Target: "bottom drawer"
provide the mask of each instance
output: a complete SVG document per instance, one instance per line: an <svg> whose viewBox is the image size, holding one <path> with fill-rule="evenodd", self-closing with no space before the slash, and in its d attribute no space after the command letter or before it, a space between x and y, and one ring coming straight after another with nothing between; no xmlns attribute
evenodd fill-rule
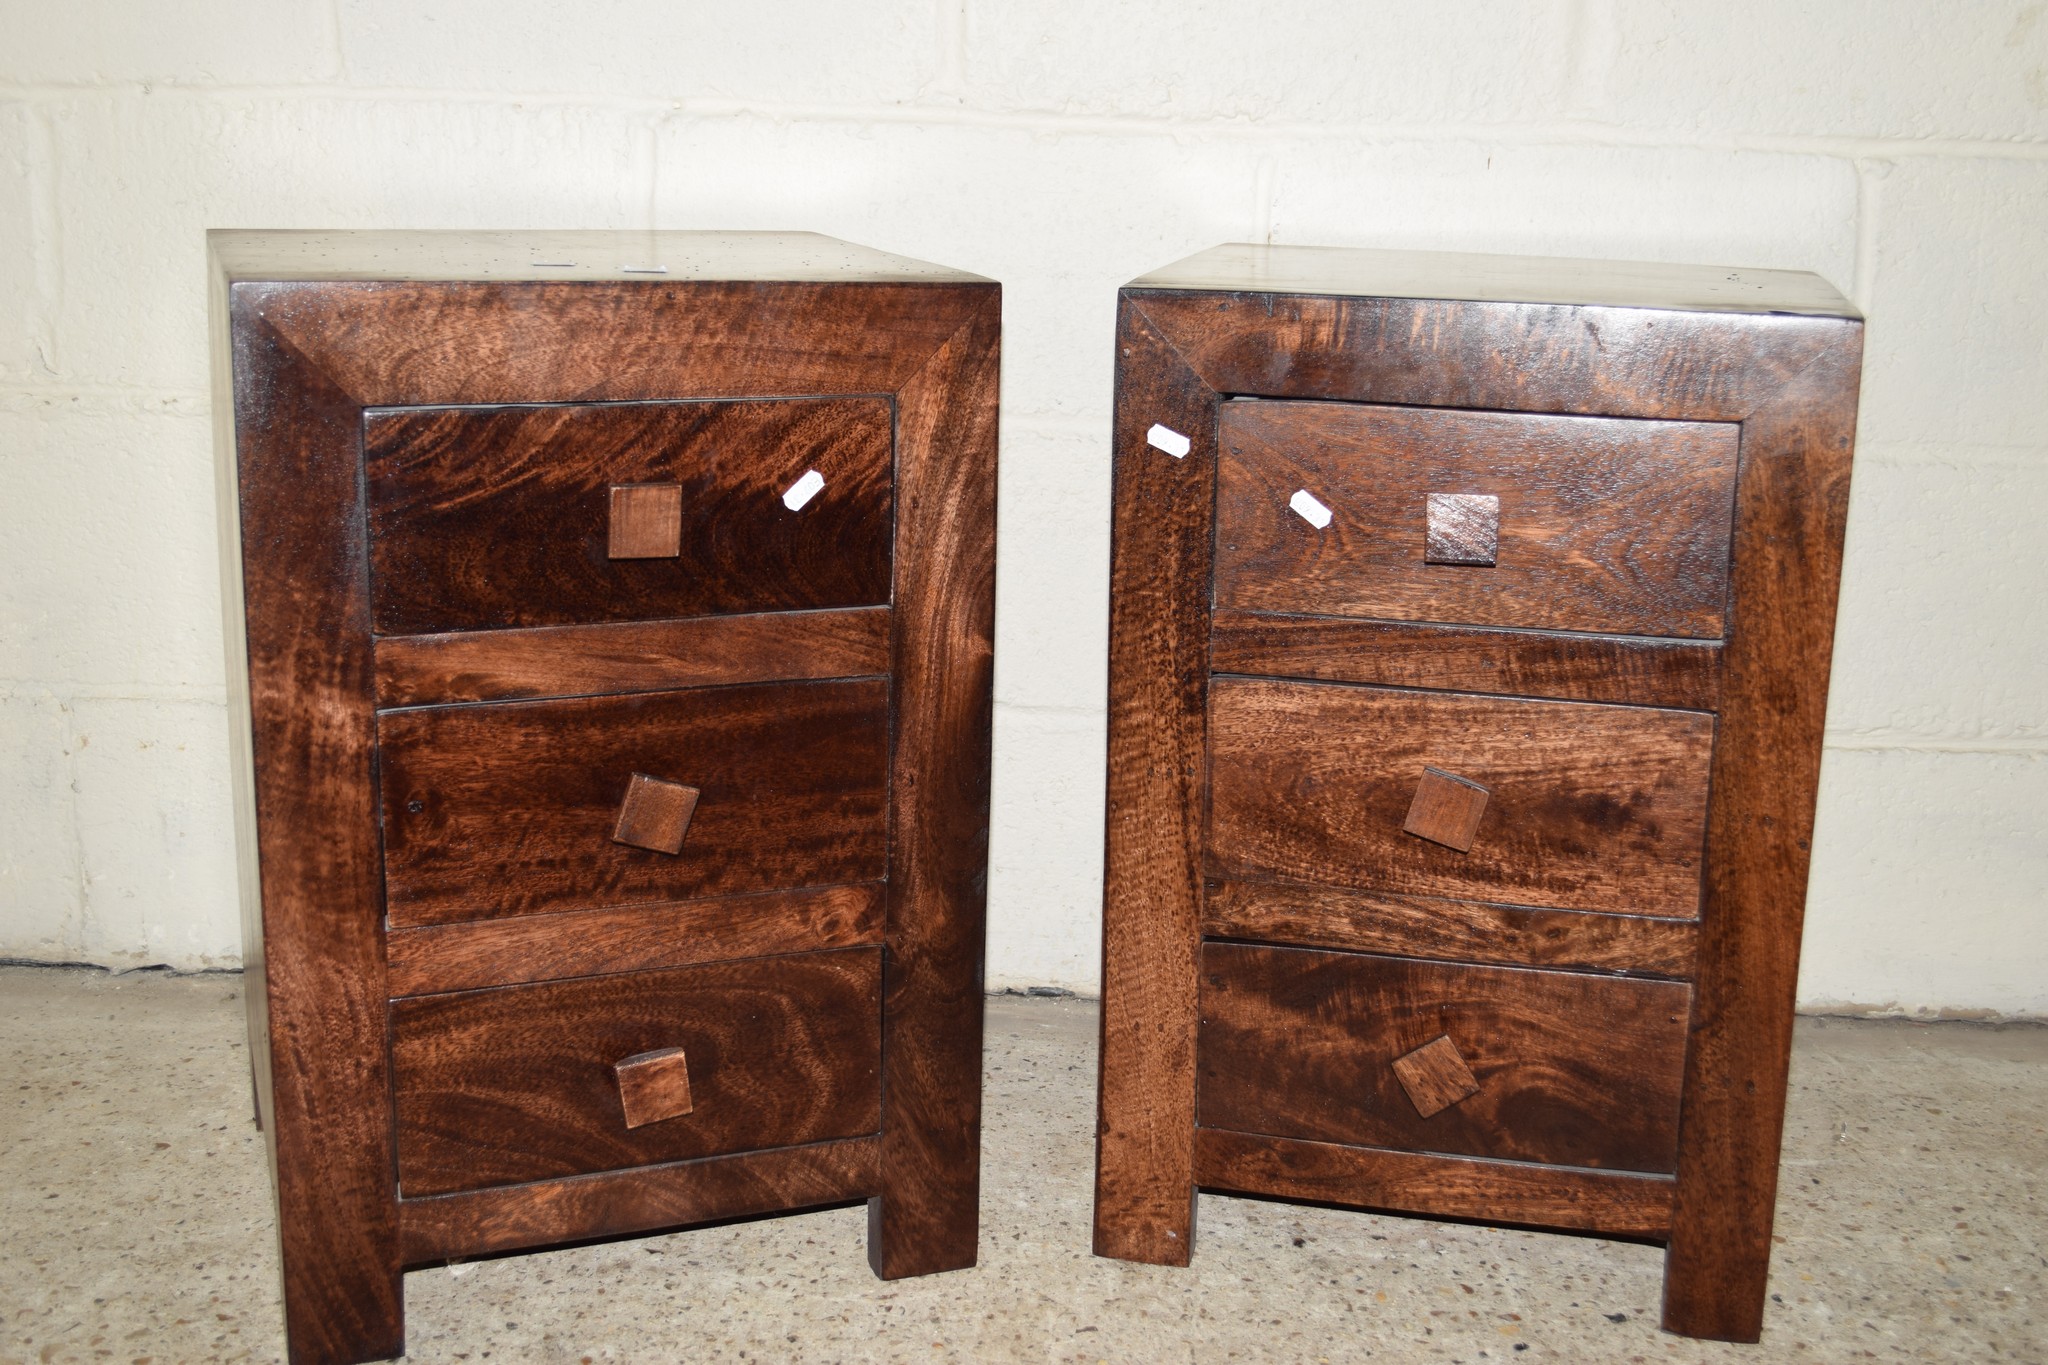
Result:
<svg viewBox="0 0 2048 1365"><path fill-rule="evenodd" d="M1512 968L1475 967L1368 955L1210 942L1202 946L1197 1123L1205 1127L1347 1144L1650 1172L1673 1171L1691 991L1684 983Z"/></svg>
<svg viewBox="0 0 2048 1365"><path fill-rule="evenodd" d="M872 1133L879 1129L880 949L864 948L714 963L700 966L403 999L391 1004L400 1193L414 1197ZM620 1061L682 1049L623 1069Z"/></svg>

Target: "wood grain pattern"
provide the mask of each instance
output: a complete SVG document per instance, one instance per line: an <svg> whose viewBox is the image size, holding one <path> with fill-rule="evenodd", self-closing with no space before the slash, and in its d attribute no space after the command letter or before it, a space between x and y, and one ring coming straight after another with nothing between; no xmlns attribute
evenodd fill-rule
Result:
<svg viewBox="0 0 2048 1365"><path fill-rule="evenodd" d="M885 895L879 882L791 891L395 929L387 935L389 989L394 997L686 965L695 963L882 943Z"/></svg>
<svg viewBox="0 0 2048 1365"><path fill-rule="evenodd" d="M886 683L876 680L758 685L607 698L418 709L383 713L379 719L387 913L393 927L880 879L884 872L888 751ZM631 774L651 768L700 789L687 843L675 857L629 848L610 839Z"/></svg>
<svg viewBox="0 0 2048 1365"><path fill-rule="evenodd" d="M1719 695L1721 643L1434 625L1319 616L1285 615L1217 610L1211 634L1211 666L1219 673L1255 674L1469 692L1626 703L1684 709L1713 710Z"/></svg>
<svg viewBox="0 0 2048 1365"><path fill-rule="evenodd" d="M1686 977L1692 973L1700 927L1693 921L1615 915L1286 884L1233 881L1210 884L1202 931L1207 936L1511 966L1549 967Z"/></svg>
<svg viewBox="0 0 2048 1365"><path fill-rule="evenodd" d="M1673 1170L1691 991L1685 983L1440 963L1279 947L1210 943L1202 948L1198 1116L1203 1126L1311 1140L1659 1173ZM1455 1039L1480 1089L1460 1105L1420 1117L1391 1069L1391 1061L1446 1033Z"/></svg>
<svg viewBox="0 0 2048 1365"><path fill-rule="evenodd" d="M1734 572L1735 609L1712 787L1699 980L1664 1307L1665 1327L1690 1335L1754 1342L1762 1330L1803 918L1850 479L1862 337L1861 323L1838 322L1825 329L1813 364L1745 423Z"/></svg>
<svg viewBox="0 0 2048 1365"><path fill-rule="evenodd" d="M1127 298L1119 298L1112 537L1101 1029L1094 1234L1095 1254L1164 1265L1187 1265L1194 1232L1193 1150L1196 989L1206 725L1206 607L1214 541L1211 526L1217 400ZM1147 443L1145 432L1156 422L1190 437L1190 452L1178 460Z"/></svg>
<svg viewBox="0 0 2048 1365"><path fill-rule="evenodd" d="M365 474L369 490L373 611L380 635L882 604L890 600L892 410L883 397L765 401L582 404L377 410L364 418ZM616 559L610 550L612 484L672 482L680 486L678 552L651 558ZM782 492L814 467L827 479L824 490L797 512L784 506Z"/></svg>
<svg viewBox="0 0 2048 1365"><path fill-rule="evenodd" d="M633 1128L690 1114L695 1109L689 1078L687 1049L671 1046L634 1054L613 1064L625 1126Z"/></svg>
<svg viewBox="0 0 2048 1365"><path fill-rule="evenodd" d="M292 1360L310 1365L397 1356L404 1348L398 1259L382 955L377 926L380 872L375 832L368 609L361 590L356 407L345 394L266 324L248 297L234 289L231 302L235 449L222 454L236 466L242 546L247 656L252 721L253 779L260 884L250 990L264 995L260 1101L278 1200L285 1316Z"/></svg>
<svg viewBox="0 0 2048 1365"><path fill-rule="evenodd" d="M1241 401L1223 405L1217 485L1216 603L1231 608L1699 638L1722 635L1737 445L1734 426L1304 402ZM1498 556L1490 573L1428 562L1426 505L1429 494L1482 488L1498 498ZM1286 510L1288 497L1304 486L1333 510L1329 527L1313 531Z"/></svg>
<svg viewBox="0 0 2048 1365"><path fill-rule="evenodd" d="M1480 1088L1456 1045L1448 1035L1441 1035L1430 1042L1394 1060L1390 1066L1420 1117L1426 1119L1476 1094Z"/></svg>
<svg viewBox="0 0 2048 1365"><path fill-rule="evenodd" d="M375 645L378 705L385 707L652 691L698 686L884 674L889 668L890 608L874 608L749 614L652 622L566 626L380 638Z"/></svg>
<svg viewBox="0 0 2048 1365"><path fill-rule="evenodd" d="M1212 877L1306 882L1454 898L1690 918L1698 914L1708 766L1713 746L1713 718L1695 713L1567 702L1526 701L1322 684L1219 678L1211 685L1211 802L1208 856ZM1490 790L1483 837L1464 854L1410 837L1401 828L1420 776L1429 765L1457 772Z"/></svg>
<svg viewBox="0 0 2048 1365"><path fill-rule="evenodd" d="M1482 785L1435 768L1425 767L1402 825L1404 832L1460 852L1469 852L1484 816L1491 793Z"/></svg>
<svg viewBox="0 0 2048 1365"><path fill-rule="evenodd" d="M408 1265L479 1256L563 1242L674 1228L691 1224L836 1203L867 1197L879 1186L880 1138L860 1137L403 1201L399 1205L404 1260Z"/></svg>
<svg viewBox="0 0 2048 1365"><path fill-rule="evenodd" d="M865 948L398 1000L392 1009L392 1057L400 1188L407 1198L872 1133L879 1128L881 952ZM662 1047L683 1047L692 1058L693 1113L661 1123L627 1128L613 1069L617 1059Z"/></svg>
<svg viewBox="0 0 2048 1365"><path fill-rule="evenodd" d="M1196 1134L1197 1175L1204 1187L1296 1200L1334 1203L1375 1210L1580 1231L1615 1237L1661 1239L1669 1230L1674 1183L1670 1177L1399 1152L1206 1129Z"/></svg>
<svg viewBox="0 0 2048 1365"><path fill-rule="evenodd" d="M701 796L700 789L635 772L631 774L611 836L614 842L674 856L680 852L693 814Z"/></svg>
<svg viewBox="0 0 2048 1365"><path fill-rule="evenodd" d="M891 758L889 884L884 1026L888 1071L884 1097L882 1186L869 1208L869 1265L885 1280L974 1265L978 1246L984 940L992 730L1000 297L991 287L981 305L898 392L894 750Z"/></svg>
<svg viewBox="0 0 2048 1365"><path fill-rule="evenodd" d="M680 553L683 486L673 483L612 485L609 491L607 555L610 559L674 557Z"/></svg>

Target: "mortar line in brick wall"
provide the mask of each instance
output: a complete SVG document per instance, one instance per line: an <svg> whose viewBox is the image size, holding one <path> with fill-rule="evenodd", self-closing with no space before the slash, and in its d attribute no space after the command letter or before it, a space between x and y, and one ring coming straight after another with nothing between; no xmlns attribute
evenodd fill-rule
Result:
<svg viewBox="0 0 2048 1365"><path fill-rule="evenodd" d="M777 123L876 124L979 127L1042 134L1089 136L1145 135L1281 142L1360 141L1384 144L1430 144L1470 140L1520 146L1602 147L1864 158L1927 158L2048 160L2048 138L1928 137L1732 133L1689 136L1678 130L1630 128L1605 122L1573 120L1508 123L1323 123L1238 117L1192 118L1122 114L1075 114L912 100L880 105L805 104L792 102L595 96L583 93L486 91L321 85L261 86L208 86L150 83L151 99L176 94L215 98L500 105L510 110L537 107L603 109L695 118L759 118ZM98 95L139 93L142 85L0 85L0 99L27 103L56 102Z"/></svg>
<svg viewBox="0 0 2048 1365"><path fill-rule="evenodd" d="M102 683L67 680L35 679L0 679L0 701L54 701L58 703L114 701L202 705L223 708L228 698L224 684L194 684Z"/></svg>
<svg viewBox="0 0 2048 1365"><path fill-rule="evenodd" d="M1830 732L1824 738L1824 750L1847 752L1893 752L2020 757L2036 757L2048 753L2048 736L2016 736L1983 740L1955 739L1886 731L1864 732Z"/></svg>
<svg viewBox="0 0 2048 1365"><path fill-rule="evenodd" d="M1868 317L1872 309L1878 270L1879 234L1881 227L1881 183L1891 169L1890 161L1860 158L1855 163L1857 182L1857 241L1851 301Z"/></svg>

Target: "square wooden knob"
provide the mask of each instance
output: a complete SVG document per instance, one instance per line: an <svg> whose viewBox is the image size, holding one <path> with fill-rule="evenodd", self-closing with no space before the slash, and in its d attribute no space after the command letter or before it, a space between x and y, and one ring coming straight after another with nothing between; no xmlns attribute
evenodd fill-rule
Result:
<svg viewBox="0 0 2048 1365"><path fill-rule="evenodd" d="M1490 790L1483 785L1433 767L1426 767L1416 790L1403 826L1405 832L1461 852L1470 851L1490 797Z"/></svg>
<svg viewBox="0 0 2048 1365"><path fill-rule="evenodd" d="M608 556L613 559L669 558L680 556L682 485L673 483L612 485L610 491Z"/></svg>
<svg viewBox="0 0 2048 1365"><path fill-rule="evenodd" d="M693 1109L685 1050L678 1046L635 1054L614 1063L627 1128L631 1128L689 1114Z"/></svg>
<svg viewBox="0 0 2048 1365"><path fill-rule="evenodd" d="M631 778L619 812L612 838L616 842L671 855L679 853L690 821L701 794L699 789L635 772Z"/></svg>
<svg viewBox="0 0 2048 1365"><path fill-rule="evenodd" d="M1421 1118L1429 1118L1478 1092L1479 1085L1452 1040L1446 1034L1394 1061L1391 1067Z"/></svg>
<svg viewBox="0 0 2048 1365"><path fill-rule="evenodd" d="M1499 499L1496 495L1431 493L1426 496L1425 563L1491 567L1497 564L1499 513Z"/></svg>

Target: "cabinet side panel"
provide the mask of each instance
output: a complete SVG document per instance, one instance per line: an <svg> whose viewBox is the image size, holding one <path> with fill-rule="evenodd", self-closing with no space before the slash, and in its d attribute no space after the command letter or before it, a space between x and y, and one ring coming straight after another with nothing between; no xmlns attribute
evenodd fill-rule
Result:
<svg viewBox="0 0 2048 1365"><path fill-rule="evenodd" d="M869 1259L885 1280L965 1267L977 1259L983 1007L982 990L990 791L1000 318L1000 294L988 287L977 309L898 392L894 593L894 727L891 763L883 1055L882 1186L869 1208Z"/></svg>
<svg viewBox="0 0 2048 1365"><path fill-rule="evenodd" d="M1798 377L1744 422L1721 721L1712 777L1700 955L1680 1138L1677 1192L1667 1266L1664 1327L1686 1335L1741 1341L1759 1339L1766 1288L1803 918L1849 485L1861 348L1860 323L1805 320L1784 325L1805 334L1817 356Z"/></svg>
<svg viewBox="0 0 2048 1365"><path fill-rule="evenodd" d="M1213 538L1217 400L1131 298L1120 301L1116 365L1101 1038L1094 1248L1098 1255L1158 1264L1187 1265L1193 1237L1196 975L1201 905L1201 841L1205 784L1207 641Z"/></svg>
<svg viewBox="0 0 2048 1365"><path fill-rule="evenodd" d="M271 1055L272 1113L287 1326L293 1361L358 1361L403 1351L373 776L372 667L361 534L359 405L286 343L264 322L262 295L237 291L233 305L235 400L264 970Z"/></svg>

